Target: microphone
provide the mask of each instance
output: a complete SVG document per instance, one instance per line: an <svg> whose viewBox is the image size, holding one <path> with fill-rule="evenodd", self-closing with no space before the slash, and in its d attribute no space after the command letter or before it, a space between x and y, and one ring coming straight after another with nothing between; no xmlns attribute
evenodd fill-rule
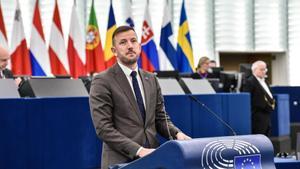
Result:
<svg viewBox="0 0 300 169"><path fill-rule="evenodd" d="M220 117L213 111L202 102L198 100L195 96L191 95L188 95L189 97L204 108L205 108L205 110L213 115L214 115L215 118L230 130L233 136L236 136L237 135L233 128Z"/></svg>

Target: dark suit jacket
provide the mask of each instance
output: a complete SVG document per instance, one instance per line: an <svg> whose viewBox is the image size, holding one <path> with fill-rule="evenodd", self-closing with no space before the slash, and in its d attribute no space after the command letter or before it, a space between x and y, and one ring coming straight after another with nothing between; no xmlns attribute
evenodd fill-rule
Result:
<svg viewBox="0 0 300 169"><path fill-rule="evenodd" d="M270 129L270 124L271 122L270 115L273 110L273 109L272 105L275 104L274 101L267 93L256 78L256 77L252 75L246 81L243 87L243 91L245 92L249 92L251 95L251 101L252 121L252 130L253 134L262 134L269 135ZM269 87L268 83L267 86Z"/></svg>
<svg viewBox="0 0 300 169"><path fill-rule="evenodd" d="M102 169L107 169L108 165L127 162L134 159L139 148L145 144L147 139L150 148L155 148L159 146L156 136L157 132L168 139L168 133L166 125L167 120L171 134L174 138L179 129L173 125L168 116L165 115L164 101L162 96L160 87L156 78L153 74L140 70L139 71L143 85L145 94L146 115L145 124L144 123L132 90L126 76L118 64L115 64L114 66L99 74L93 79L90 92L90 105L93 121L97 135L103 140L102 159Z"/></svg>
<svg viewBox="0 0 300 169"><path fill-rule="evenodd" d="M9 70L9 69L5 69L2 71L5 78L13 78L13 74L12 71Z"/></svg>

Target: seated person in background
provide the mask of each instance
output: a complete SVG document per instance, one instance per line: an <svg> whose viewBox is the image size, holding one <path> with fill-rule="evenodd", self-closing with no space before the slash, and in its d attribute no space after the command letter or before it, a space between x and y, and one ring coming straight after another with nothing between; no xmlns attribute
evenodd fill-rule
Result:
<svg viewBox="0 0 300 169"><path fill-rule="evenodd" d="M6 49L1 46L0 47L0 79L2 79L13 78L13 74L12 71L6 68L8 64L8 62L10 58L10 56L8 50ZM20 85L21 80L20 78L16 78L15 81L18 87L19 83Z"/></svg>
<svg viewBox="0 0 300 169"><path fill-rule="evenodd" d="M210 60L209 63L209 68L212 68L217 67L216 62L215 60Z"/></svg>
<svg viewBox="0 0 300 169"><path fill-rule="evenodd" d="M204 56L205 57L201 57L196 68L196 74L195 72L192 76L192 78L198 78L203 79L208 77L209 73L209 70L210 66L209 68L210 59L208 57Z"/></svg>

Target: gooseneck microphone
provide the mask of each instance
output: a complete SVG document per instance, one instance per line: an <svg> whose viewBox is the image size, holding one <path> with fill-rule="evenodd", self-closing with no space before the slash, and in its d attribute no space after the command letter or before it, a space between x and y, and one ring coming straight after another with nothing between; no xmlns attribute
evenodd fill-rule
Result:
<svg viewBox="0 0 300 169"><path fill-rule="evenodd" d="M237 135L233 128L227 123L218 115L208 107L202 102L198 100L195 96L191 95L188 95L189 97L204 108L205 108L205 110L213 115L214 115L215 118L230 130L233 136L236 136Z"/></svg>

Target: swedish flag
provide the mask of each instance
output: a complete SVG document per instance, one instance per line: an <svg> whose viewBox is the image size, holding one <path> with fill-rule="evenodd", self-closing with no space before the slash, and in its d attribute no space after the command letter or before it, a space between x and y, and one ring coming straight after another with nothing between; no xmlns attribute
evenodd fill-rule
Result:
<svg viewBox="0 0 300 169"><path fill-rule="evenodd" d="M193 53L192 48L190 35L188 23L185 9L184 0L183 2L181 12L180 22L178 36L177 52L178 66L178 70L181 72L193 72L194 68L194 64Z"/></svg>

